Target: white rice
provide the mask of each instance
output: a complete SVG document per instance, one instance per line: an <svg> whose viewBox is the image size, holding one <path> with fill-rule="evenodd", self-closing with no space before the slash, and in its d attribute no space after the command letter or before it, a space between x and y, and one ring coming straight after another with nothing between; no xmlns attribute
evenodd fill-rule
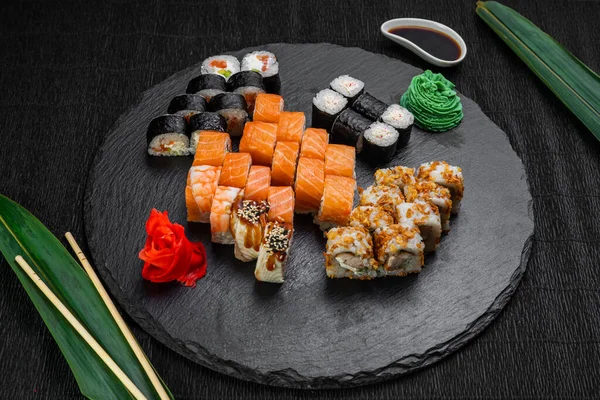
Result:
<svg viewBox="0 0 600 400"><path fill-rule="evenodd" d="M342 95L330 89L324 89L317 93L313 99L313 103L318 109L331 115L335 115L341 111L346 107L347 103L347 99Z"/></svg>
<svg viewBox="0 0 600 400"><path fill-rule="evenodd" d="M239 61L235 57L227 55L218 55L207 58L203 62L201 68L201 74L218 74L223 76L227 79L232 75L240 71L240 65ZM225 68L220 67L211 65L213 62L217 62L219 61L223 61L227 64Z"/></svg>
<svg viewBox="0 0 600 400"><path fill-rule="evenodd" d="M371 143L381 147L387 147L392 145L398 141L399 134L397 130L393 127L385 123L379 122L375 122L369 126L369 127L364 133L364 139Z"/></svg>
<svg viewBox="0 0 600 400"><path fill-rule="evenodd" d="M166 133L155 136L148 146L148 154L154 156L187 156L189 153L189 139L185 134L175 133Z"/></svg>
<svg viewBox="0 0 600 400"><path fill-rule="evenodd" d="M258 72L264 77L270 77L278 74L279 66L276 56L272 53L267 51L256 51L247 54L243 57L241 67L241 71L247 71L249 70ZM261 60L264 56L268 56L267 57L266 61Z"/></svg>
<svg viewBox="0 0 600 400"><path fill-rule="evenodd" d="M347 97L352 98L364 89L364 82L361 81L348 75L342 75L333 80L330 84L331 88L337 92Z"/></svg>
<svg viewBox="0 0 600 400"><path fill-rule="evenodd" d="M391 104L381 116L381 120L385 123L395 128L400 129L405 129L412 125L414 121L414 117L412 113L405 108L397 104Z"/></svg>

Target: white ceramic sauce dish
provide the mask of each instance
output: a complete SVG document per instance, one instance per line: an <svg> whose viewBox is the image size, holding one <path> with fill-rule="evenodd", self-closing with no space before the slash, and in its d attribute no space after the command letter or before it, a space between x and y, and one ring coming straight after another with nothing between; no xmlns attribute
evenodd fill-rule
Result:
<svg viewBox="0 0 600 400"><path fill-rule="evenodd" d="M449 67L459 64L465 57L467 53L467 47L462 37L452 29L447 26L437 22L425 19L413 18L399 18L386 21L381 26L381 31L384 36L398 44L408 49L426 61L434 65L442 67ZM436 57L424 50L414 43L400 36L390 33L388 30L401 27L410 27L425 28L438 31L447 35L455 41L460 48L460 56L454 60L444 60Z"/></svg>

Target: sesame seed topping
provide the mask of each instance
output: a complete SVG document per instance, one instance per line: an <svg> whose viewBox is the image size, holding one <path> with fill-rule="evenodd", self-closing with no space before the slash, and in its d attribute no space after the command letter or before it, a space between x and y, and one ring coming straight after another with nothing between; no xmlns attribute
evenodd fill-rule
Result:
<svg viewBox="0 0 600 400"><path fill-rule="evenodd" d="M270 253L277 252L284 252L288 249L289 245L289 230L285 228L278 223L274 223L272 227L265 236L263 243L267 249Z"/></svg>
<svg viewBox="0 0 600 400"><path fill-rule="evenodd" d="M251 223L257 223L259 220L261 215L267 213L269 210L269 203L266 201L262 201L258 202L251 200L243 200L242 207L237 210L237 215L241 218Z"/></svg>

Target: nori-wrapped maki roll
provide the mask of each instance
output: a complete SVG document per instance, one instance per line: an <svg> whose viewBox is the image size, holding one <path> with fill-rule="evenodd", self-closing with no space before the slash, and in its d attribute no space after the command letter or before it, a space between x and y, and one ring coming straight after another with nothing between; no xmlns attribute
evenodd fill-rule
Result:
<svg viewBox="0 0 600 400"><path fill-rule="evenodd" d="M242 58L241 69L243 71L255 71L261 74L263 78L263 82L267 93L278 94L280 93L281 83L279 75L279 64L274 54L267 51L257 51L247 54Z"/></svg>
<svg viewBox="0 0 600 400"><path fill-rule="evenodd" d="M368 162L373 165L383 164L388 162L393 158L396 153L396 149L399 135L395 128L387 124L380 122L375 122L364 132L363 139L363 150L361 156Z"/></svg>
<svg viewBox="0 0 600 400"><path fill-rule="evenodd" d="M364 82L361 81L348 75L341 75L333 80L330 84L331 89L341 94L348 99L349 106L352 105L357 98L364 92Z"/></svg>
<svg viewBox="0 0 600 400"><path fill-rule="evenodd" d="M330 142L338 144L343 144L355 147L358 154L363 150L363 135L365 131L372 123L372 121L351 109L344 109L335 120L331 129Z"/></svg>
<svg viewBox="0 0 600 400"><path fill-rule="evenodd" d="M186 91L186 93L193 94L198 94L204 97L208 102L214 96L226 91L226 79L222 75L216 74L204 74L196 77L189 81Z"/></svg>
<svg viewBox="0 0 600 400"><path fill-rule="evenodd" d="M221 114L214 112L205 112L196 114L191 117L188 123L188 129L190 133L190 152L195 155L195 152L200 132L208 130L215 131L226 132L227 128L227 121Z"/></svg>
<svg viewBox="0 0 600 400"><path fill-rule="evenodd" d="M253 114L256 96L261 93L265 93L263 82L263 78L261 74L255 71L241 71L231 76L227 83L227 89L232 92L242 94L246 100L247 106L247 111L249 115Z"/></svg>
<svg viewBox="0 0 600 400"><path fill-rule="evenodd" d="M167 112L170 114L175 114L183 116L188 122L191 116L205 111L207 103L206 99L202 96L198 94L182 94L184 95L179 95L173 98L168 107Z"/></svg>
<svg viewBox="0 0 600 400"><path fill-rule="evenodd" d="M391 104L382 115L380 119L383 122L393 127L398 131L399 137L396 151L398 151L406 146L409 141L414 121L414 116L409 110L397 104Z"/></svg>
<svg viewBox="0 0 600 400"><path fill-rule="evenodd" d="M340 94L330 89L324 89L317 93L313 99L312 103L312 127L324 129L328 131L331 131L334 122L336 118L346 107L348 103L347 99Z"/></svg>
<svg viewBox="0 0 600 400"><path fill-rule="evenodd" d="M352 105L352 108L359 113L372 120L372 121L376 121L385 111L388 107L388 105L374 97L368 93L364 93L356 99Z"/></svg>
<svg viewBox="0 0 600 400"><path fill-rule="evenodd" d="M186 122L183 116L171 114L166 114L155 118L150 122L147 131L147 138L148 154L155 156L184 156L189 154L189 135L186 129Z"/></svg>
<svg viewBox="0 0 600 400"><path fill-rule="evenodd" d="M241 136L246 122L248 118L247 107L246 101L243 95L235 93L222 93L215 96L209 101L208 106L209 111L217 112L225 118L227 122L227 132L234 136Z"/></svg>
<svg viewBox="0 0 600 400"><path fill-rule="evenodd" d="M240 64L239 60L235 57L230 55L215 55L217 56L212 56L204 60L201 66L201 74L215 74L223 76L227 80L232 75L240 71Z"/></svg>

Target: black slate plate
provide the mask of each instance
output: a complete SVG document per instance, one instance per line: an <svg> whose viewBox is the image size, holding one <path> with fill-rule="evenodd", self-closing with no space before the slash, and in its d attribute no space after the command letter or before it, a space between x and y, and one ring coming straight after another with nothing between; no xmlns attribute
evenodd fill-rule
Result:
<svg viewBox="0 0 600 400"><path fill-rule="evenodd" d="M200 72L200 64L174 75L143 94L140 103L122 116L108 135L96 159L88 184L85 205L85 228L92 257L112 295L145 330L177 352L216 371L244 379L272 385L307 388L345 387L377 382L420 369L455 351L487 326L509 300L525 270L533 227L527 204L531 201L522 164L502 131L487 118L473 101L462 97L465 119L459 127L445 134L431 134L415 129L408 147L391 163L412 166L431 160L444 159L463 168L467 186L461 214L452 220L452 232L444 237L437 253L426 258L426 266L421 275L364 282L325 279L323 261L324 239L308 217L297 217L295 241L284 285L256 283L252 265L234 260L232 247L211 245L208 225L187 224L183 190L191 158L150 158L145 153L145 129L150 119L164 112L172 96L183 93L189 80ZM418 69L382 55L326 44L274 44L261 47L277 54L281 64L282 92L288 110L305 111L309 124L312 95L345 72L365 81L367 91L388 103L397 102ZM141 280L142 262L136 257L145 240L144 223L152 207L169 211L171 220L185 225L191 239L205 242L209 259L208 275L192 289L176 284L154 284ZM363 187L372 183L373 167L357 162L357 182ZM252 49L247 49L232 53L239 57Z"/></svg>

